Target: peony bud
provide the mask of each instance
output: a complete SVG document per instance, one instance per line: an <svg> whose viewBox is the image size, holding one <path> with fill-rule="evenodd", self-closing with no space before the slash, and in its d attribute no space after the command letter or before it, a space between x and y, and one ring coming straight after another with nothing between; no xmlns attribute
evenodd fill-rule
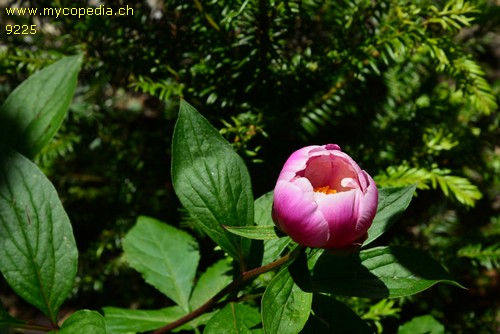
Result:
<svg viewBox="0 0 500 334"><path fill-rule="evenodd" d="M371 176L361 169L351 157L341 151L340 146L333 144L321 146L311 146L305 147L293 153L285 163L275 186L272 216L277 227L287 234L297 243L305 246L329 249L346 250L359 247L367 237L367 233L376 213L378 201L378 190Z"/></svg>

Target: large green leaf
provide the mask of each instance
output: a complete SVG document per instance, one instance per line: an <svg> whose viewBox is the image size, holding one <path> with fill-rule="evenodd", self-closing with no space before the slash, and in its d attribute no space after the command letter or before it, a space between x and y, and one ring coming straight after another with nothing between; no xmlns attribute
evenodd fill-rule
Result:
<svg viewBox="0 0 500 334"><path fill-rule="evenodd" d="M287 267L281 269L278 273L272 280L266 289L262 299L262 310L261 310L264 329L266 334L288 334L299 333L307 321L310 314L312 299L312 294L302 291L294 282L289 272Z"/></svg>
<svg viewBox="0 0 500 334"><path fill-rule="evenodd" d="M186 314L185 310L178 306L169 307L158 310L141 310L127 309L112 307L103 307L108 334L119 334L141 332L154 330L164 326L180 318Z"/></svg>
<svg viewBox="0 0 500 334"><path fill-rule="evenodd" d="M221 225L232 226L247 226L253 224L254 214L253 198L249 173L242 159L238 156L229 143L222 138L217 130L191 106L186 101L181 101L179 115L174 131L172 149L172 176L174 188L181 202L194 220L222 249L239 262L243 264L247 258L250 251L251 240L237 236L225 230Z"/></svg>
<svg viewBox="0 0 500 334"><path fill-rule="evenodd" d="M396 246L390 247L379 247L363 251L358 254L349 256L337 256L324 252L315 265L310 283L313 291L368 298L394 298L406 296L418 293L440 282L461 287L457 282L453 280L444 268L427 254L414 249Z"/></svg>
<svg viewBox="0 0 500 334"><path fill-rule="evenodd" d="M18 153L11 151L0 151L0 255L0 270L9 284L17 294L49 316L53 323L57 322L57 314L60 307L70 292L73 286L77 268L77 250L70 222L54 187L41 171L29 160Z"/></svg>
<svg viewBox="0 0 500 334"><path fill-rule="evenodd" d="M261 322L260 313L255 309L246 305L238 303L229 303L212 317L208 323L203 333L206 334L246 334L260 332L260 329L256 328Z"/></svg>
<svg viewBox="0 0 500 334"><path fill-rule="evenodd" d="M312 307L315 312L309 318L304 329L301 333L304 334L318 334L322 333L337 334L351 333L362 334L374 334L374 332L367 323L363 320L352 310L347 306L336 299L319 294L314 294Z"/></svg>
<svg viewBox="0 0 500 334"><path fill-rule="evenodd" d="M368 245L389 229L400 215L406 210L412 198L416 188L416 185L412 185L404 188L383 188L379 190L379 196L377 213L371 227L368 231L368 239L364 242L364 246Z"/></svg>
<svg viewBox="0 0 500 334"><path fill-rule="evenodd" d="M196 240L185 232L152 218L141 216L134 227L128 232L123 242L125 256L131 267L140 272L146 281L181 306L185 311L189 310L189 299L200 256Z"/></svg>
<svg viewBox="0 0 500 334"><path fill-rule="evenodd" d="M82 56L78 55L64 58L32 75L16 88L9 96L0 109L0 146L12 148L31 158L45 146L53 137L59 128L69 108L77 82L77 78L82 62Z"/></svg>
<svg viewBox="0 0 500 334"><path fill-rule="evenodd" d="M87 310L79 310L71 315L68 319L65 320L59 331L56 332L59 334L90 334L88 333L97 334L107 334L106 325L104 317L99 313L95 311Z"/></svg>

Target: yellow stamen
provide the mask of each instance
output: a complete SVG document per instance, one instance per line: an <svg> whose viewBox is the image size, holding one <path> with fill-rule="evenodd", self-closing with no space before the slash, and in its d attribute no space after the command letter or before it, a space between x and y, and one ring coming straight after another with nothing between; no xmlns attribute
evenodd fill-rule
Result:
<svg viewBox="0 0 500 334"><path fill-rule="evenodd" d="M329 194L334 194L338 192L334 189L330 188L330 186L326 185L328 186L316 187L313 190L316 192L320 192L324 193L328 195Z"/></svg>

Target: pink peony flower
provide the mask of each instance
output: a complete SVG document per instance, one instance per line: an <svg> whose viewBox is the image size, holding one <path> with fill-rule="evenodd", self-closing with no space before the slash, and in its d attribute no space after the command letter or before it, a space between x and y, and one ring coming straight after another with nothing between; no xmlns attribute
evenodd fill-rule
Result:
<svg viewBox="0 0 500 334"><path fill-rule="evenodd" d="M347 249L358 248L367 237L367 233L376 213L378 201L378 190L371 176L361 169L351 157L341 151L340 146L333 144L319 146L310 146L300 149L292 154L285 163L274 190L274 195L272 216L276 226L298 243L305 246L329 249Z"/></svg>

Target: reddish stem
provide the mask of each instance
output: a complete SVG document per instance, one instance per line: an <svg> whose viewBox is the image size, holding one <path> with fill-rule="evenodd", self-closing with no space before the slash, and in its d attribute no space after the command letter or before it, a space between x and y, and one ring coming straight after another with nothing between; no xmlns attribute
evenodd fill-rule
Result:
<svg viewBox="0 0 500 334"><path fill-rule="evenodd" d="M153 334L160 334L167 333L176 328L183 325L201 315L212 310L223 297L229 293L236 290L239 287L250 280L264 273L279 267L291 261L297 257L304 248L299 246L291 252L275 261L264 266L260 267L244 272L218 293L204 304L200 306L200 307L175 321L155 331Z"/></svg>

